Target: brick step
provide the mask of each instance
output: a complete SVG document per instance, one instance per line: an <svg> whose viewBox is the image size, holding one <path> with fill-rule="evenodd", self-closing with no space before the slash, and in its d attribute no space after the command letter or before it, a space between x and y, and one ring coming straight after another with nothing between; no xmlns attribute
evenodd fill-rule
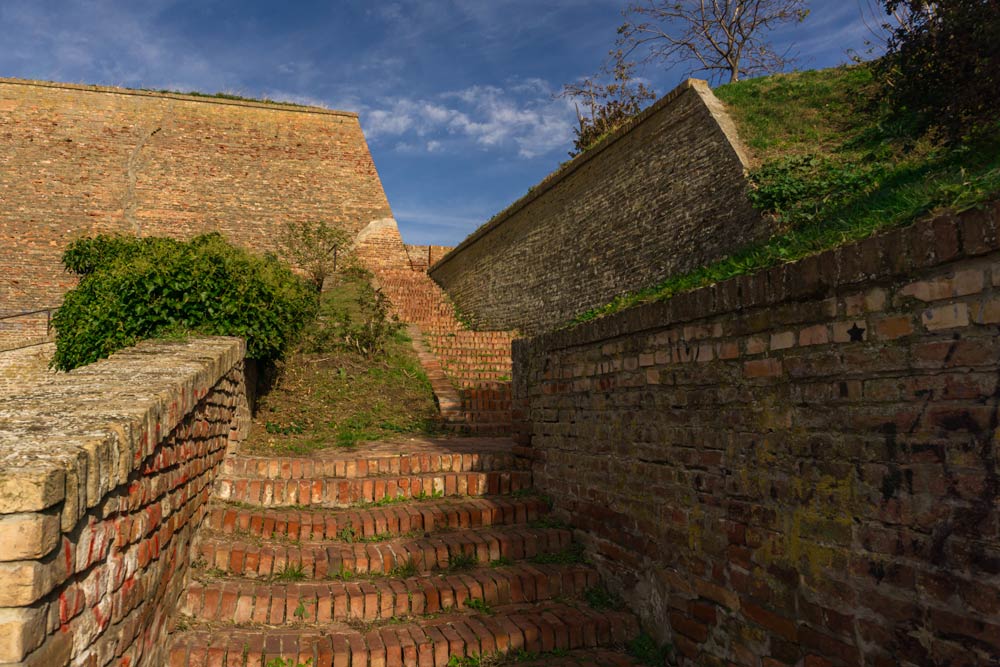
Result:
<svg viewBox="0 0 1000 667"><path fill-rule="evenodd" d="M377 578L357 581L299 582L260 584L245 580L229 580L191 581L182 603L180 612L196 620L232 623L256 623L278 626L286 624L321 624L333 621L369 621L398 619L469 609L468 600L483 602L491 606L550 600L558 597L575 598L599 584L599 577L592 567L584 565L535 565L522 563L508 566L479 568L453 574L413 577L402 579Z"/></svg>
<svg viewBox="0 0 1000 667"><path fill-rule="evenodd" d="M311 659L310 667L396 667L446 667L451 657L482 656L509 653L537 653L619 646L639 635L635 616L622 612L599 611L564 603L546 603L533 605L511 605L494 609L492 614L456 613L411 622L351 626L340 624L321 629L228 629L225 633L209 627L197 627L172 635L168 667L220 667L232 665L263 666L278 658L304 663Z"/></svg>
<svg viewBox="0 0 1000 667"><path fill-rule="evenodd" d="M511 366L510 350L494 349L486 347L457 346L436 344L433 340L427 343L435 351L447 353L448 363L463 364L473 364L480 363L484 365L491 364Z"/></svg>
<svg viewBox="0 0 1000 667"><path fill-rule="evenodd" d="M464 409L463 413L465 420L470 423L499 424L509 424L511 421L512 410L486 410Z"/></svg>
<svg viewBox="0 0 1000 667"><path fill-rule="evenodd" d="M396 535L413 531L428 532L445 528L450 529L522 524L535 520L548 512L548 504L541 498L530 496L517 498L503 497L486 497L457 500L403 503L399 505L351 510L276 510L245 508L216 503L210 506L204 526L218 533L245 535L260 538L284 538L292 540L329 540L341 538L343 531L350 530L357 540L389 534Z"/></svg>
<svg viewBox="0 0 1000 667"><path fill-rule="evenodd" d="M276 457L230 456L224 461L222 475L230 478L287 479L343 478L347 479L382 476L421 474L443 472L479 472L507 470L513 467L514 461L508 447L493 446L492 451L485 443L479 443L475 450L449 443L429 451L331 457Z"/></svg>
<svg viewBox="0 0 1000 667"><path fill-rule="evenodd" d="M580 649L552 654L532 656L528 655L522 656L517 660L518 667L640 667L647 664L638 660L623 651L600 648Z"/></svg>
<svg viewBox="0 0 1000 667"><path fill-rule="evenodd" d="M453 421L443 425L449 432L465 436L485 436L489 435L498 436L504 436L512 434L512 426L510 422L504 423L483 423L473 422Z"/></svg>
<svg viewBox="0 0 1000 667"><path fill-rule="evenodd" d="M240 502L265 507L293 506L348 507L394 499L421 499L445 496L467 496L506 495L531 488L531 471L511 470L482 472L448 472L408 475L391 475L361 478L263 479L223 476L216 481L214 497L219 500Z"/></svg>
<svg viewBox="0 0 1000 667"><path fill-rule="evenodd" d="M571 531L560 528L538 528L511 526L426 534L419 538L408 537L365 543L330 542L293 544L237 538L230 536L207 535L198 540L194 548L195 560L222 574L252 578L269 578L295 571L300 578L322 579L346 572L353 574L389 574L398 568L412 566L421 573L448 569L453 560L467 554L476 558L473 564L482 565L504 558L510 561L534 558L543 554L557 554L571 549Z"/></svg>

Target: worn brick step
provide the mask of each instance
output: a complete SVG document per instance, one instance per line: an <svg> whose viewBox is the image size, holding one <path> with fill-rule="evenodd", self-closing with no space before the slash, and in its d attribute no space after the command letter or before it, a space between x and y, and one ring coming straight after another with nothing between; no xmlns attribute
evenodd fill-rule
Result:
<svg viewBox="0 0 1000 667"><path fill-rule="evenodd" d="M204 526L219 533L245 535L261 538L279 537L294 540L311 540L338 539L345 530L351 530L355 538L370 538L383 535L397 535L414 531L428 532L443 529L476 528L489 526L522 524L536 520L548 512L547 502L536 496L514 498L508 497L485 497L446 501L418 501L396 505L349 510L281 510L244 508L221 504L211 505Z"/></svg>
<svg viewBox="0 0 1000 667"><path fill-rule="evenodd" d="M278 658L301 663L311 660L311 667L446 667L453 656L490 656L499 653L550 653L554 651L585 650L619 646L635 638L639 631L636 617L624 612L596 611L586 607L554 602L531 605L513 605L496 608L493 614L454 613L408 623L375 624L369 628L354 629L341 623L320 629L228 629L224 632L209 628L197 628L173 634L169 651L169 667L261 667Z"/></svg>
<svg viewBox="0 0 1000 667"><path fill-rule="evenodd" d="M396 619L440 613L444 611L469 609L468 600L480 600L492 606L549 600L559 597L576 598L599 583L599 577L592 567L580 564L554 565L521 563L497 568L485 567L452 574L411 577L404 579L379 578L357 581L299 582L260 584L245 580L191 581L180 608L182 613L197 620L226 622L235 624L258 623L274 626L285 624L312 624L354 620L370 621Z"/></svg>
<svg viewBox="0 0 1000 667"><path fill-rule="evenodd" d="M583 649L539 655L533 658L526 656L522 659L517 660L518 667L640 667L646 663L641 662L623 651L600 648Z"/></svg>
<svg viewBox="0 0 1000 667"><path fill-rule="evenodd" d="M346 507L398 498L424 499L439 496L467 496L506 495L531 488L531 472L524 470L482 472L453 472L344 479L338 478L290 479L255 479L223 477L216 481L214 497L219 500L240 502L266 507L294 506Z"/></svg>
<svg viewBox="0 0 1000 667"><path fill-rule="evenodd" d="M512 426L510 422L498 424L482 423L475 422L471 423L458 421L445 423L444 427L450 432L462 435L476 436L499 435L509 435L512 431Z"/></svg>
<svg viewBox="0 0 1000 667"><path fill-rule="evenodd" d="M487 410L465 409L463 413L468 421L477 423L492 424L497 424L510 423L512 411L510 409L504 410Z"/></svg>
<svg viewBox="0 0 1000 667"><path fill-rule="evenodd" d="M347 479L398 475L412 475L443 472L478 472L507 470L513 467L514 461L508 450L495 447L496 451L451 451L443 447L440 451L335 458L230 456L225 460L221 475L230 478L277 479L292 479L343 478Z"/></svg>
<svg viewBox="0 0 1000 667"><path fill-rule="evenodd" d="M412 562L418 572L425 573L449 567L450 559L466 554L474 555L477 564L484 564L504 558L512 561L533 558L542 554L558 553L569 549L572 541L570 530L560 528L536 528L512 526L429 534L418 538L400 538L374 543L348 543L344 542L313 544L262 543L258 541L222 536L208 536L200 540L195 547L196 561L201 561L206 568L226 574L251 578L268 578L290 570L300 571L302 576L311 579L323 579L344 571L356 574L378 573L387 574Z"/></svg>

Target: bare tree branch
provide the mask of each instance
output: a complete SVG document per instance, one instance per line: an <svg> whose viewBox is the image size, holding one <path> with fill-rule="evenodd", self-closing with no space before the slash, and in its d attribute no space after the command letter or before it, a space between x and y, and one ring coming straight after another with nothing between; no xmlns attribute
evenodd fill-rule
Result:
<svg viewBox="0 0 1000 667"><path fill-rule="evenodd" d="M778 53L766 39L766 34L782 24L800 22L808 15L806 0L638 0L628 5L623 12L625 22L618 30L618 48L625 58L635 57L641 63L688 64L688 74L705 72L714 80L738 81L741 77L780 71L793 61L788 52Z"/></svg>
<svg viewBox="0 0 1000 667"><path fill-rule="evenodd" d="M559 97L568 97L577 100L576 108L578 123L572 156L587 149L605 135L615 130L641 110L645 102L655 99L655 93L643 83L633 81L632 74L636 64L627 61L621 51L611 52L611 63L606 63L598 76L585 78L581 81L564 85ZM588 117L581 114L579 104L581 100L588 110Z"/></svg>

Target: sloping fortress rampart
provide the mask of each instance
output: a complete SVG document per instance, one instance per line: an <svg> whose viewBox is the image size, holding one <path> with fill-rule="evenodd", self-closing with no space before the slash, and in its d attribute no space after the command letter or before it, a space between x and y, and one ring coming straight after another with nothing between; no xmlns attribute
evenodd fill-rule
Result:
<svg viewBox="0 0 1000 667"><path fill-rule="evenodd" d="M375 265L409 262L356 114L308 107L166 93L6 79L0 79L0 227L0 316L57 306L75 279L62 269L59 258L69 240L84 235L110 232L184 238L216 230L232 241L260 251L272 250L277 232L286 222L326 220L357 233L378 221L361 253Z"/></svg>
<svg viewBox="0 0 1000 667"><path fill-rule="evenodd" d="M531 335L550 330L586 310L607 303L620 294L641 289L672 275L707 264L769 234L769 227L747 200L746 159L731 119L704 81L688 80L623 127L577 157L530 190L528 194L483 226L432 267L429 274L447 291L461 311L475 314L479 323L492 328L515 329Z"/></svg>

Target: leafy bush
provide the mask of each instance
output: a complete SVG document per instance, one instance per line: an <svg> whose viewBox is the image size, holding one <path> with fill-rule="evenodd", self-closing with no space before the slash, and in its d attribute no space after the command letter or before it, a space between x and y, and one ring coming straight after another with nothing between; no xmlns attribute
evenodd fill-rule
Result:
<svg viewBox="0 0 1000 667"><path fill-rule="evenodd" d="M940 128L954 144L967 134L995 122L1000 101L1000 0L950 0L946 2L929 2L925 0L882 0L887 13L906 18L892 31L886 56L877 64L877 72L883 85L883 98L901 115L915 115L922 128Z"/></svg>
<svg viewBox="0 0 1000 667"><path fill-rule="evenodd" d="M256 256L230 245L218 234L207 234L186 242L160 238L132 238L102 235L73 242L64 253L63 262L67 269L82 276L79 286L69 292L53 319L57 348L51 365L64 371L87 364L148 338L187 333L242 336L247 340L247 357L265 361L277 359L316 311L316 293L281 262Z"/></svg>

